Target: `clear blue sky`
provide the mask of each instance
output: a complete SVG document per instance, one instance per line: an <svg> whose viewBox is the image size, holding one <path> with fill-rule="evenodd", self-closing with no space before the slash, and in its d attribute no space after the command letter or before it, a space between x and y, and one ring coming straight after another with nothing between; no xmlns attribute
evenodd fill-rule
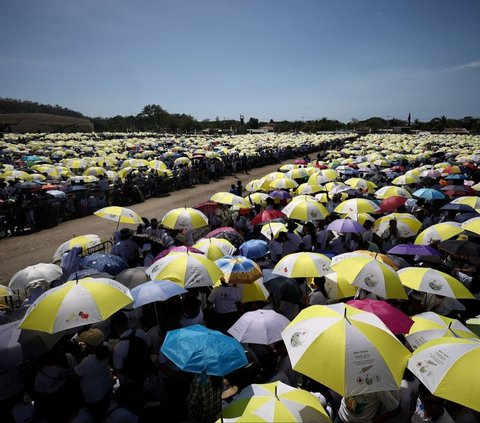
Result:
<svg viewBox="0 0 480 423"><path fill-rule="evenodd" d="M226 0L3 0L0 4L0 96L60 105L77 110L89 116L137 115L146 104L159 104L171 113L188 113L199 119L254 117L264 120L331 118L346 121L374 116L406 118L410 111L413 118L426 120L436 116L462 117L467 115L480 116L480 0L246 0L237 2Z"/></svg>

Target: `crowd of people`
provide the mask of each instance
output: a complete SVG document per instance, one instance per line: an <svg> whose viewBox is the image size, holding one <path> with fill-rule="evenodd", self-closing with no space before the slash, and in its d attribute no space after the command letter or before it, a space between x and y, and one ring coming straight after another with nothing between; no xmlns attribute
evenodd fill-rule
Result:
<svg viewBox="0 0 480 423"><path fill-rule="evenodd" d="M221 280L218 286L189 289L187 294L134 309L122 309L105 321L66 335L47 353L25 365L0 371L0 403L2 422L140 422L154 421L210 423L220 418L223 409L234 401L237 394L248 385L278 381L313 392L335 423L390 422L480 422L478 412L434 395L407 369L399 389L344 397L314 380L294 371L283 339L270 345L243 344L248 360L248 365L223 377L200 375L182 371L160 351L168 331L197 324L228 334L228 330L245 312L264 309L274 310L292 320L304 309L312 305L326 305L348 300L338 297L327 277L310 279L295 278L302 295L295 304L272 294L263 300L243 302L238 288ZM376 189L366 186L346 188L321 198L329 214L318 220L299 221L285 217L277 219L286 226L275 234L262 232L262 226L251 222L258 215L269 210L282 210L293 193L286 189L284 199L269 197L249 207L236 207L220 204L208 210L209 230L224 227L235 228L240 240L263 239L268 243L268 252L255 260L265 274L283 258L296 252L316 252L332 257L361 249L385 256L396 245L413 243L418 233L437 223L462 220L463 211L441 210L454 196L438 200L411 198L389 211L411 214L423 224L414 235L403 235L394 218L380 234L374 225L374 216L366 217L359 232L338 232L329 228L329 224L344 216L334 211L347 198L369 199L379 203L374 190L391 185L392 178L418 167L452 159L443 152L430 159L423 157L414 162L399 160L391 165L398 168L387 173L374 166L361 170L353 161L344 173L339 170L335 183L345 182L354 174L375 182ZM479 313L480 285L479 263L480 253L475 257L438 250L438 240L428 244L439 253L431 256L387 255L398 268L417 266L441 270L460 280L476 299L459 300L429 293L410 291L408 300L388 301L409 316L428 311L465 321ZM143 223L134 231L124 227L115 234L115 242L110 253L123 259L130 268L146 268L159 259L158 255L172 247L191 247L198 234L190 230L175 230L162 226L160 216L143 218ZM409 196L420 188L439 188L439 178L428 177L403 185ZM473 162L470 168L462 168L461 186L466 178L474 180L479 175ZM70 257L61 262L65 273L71 274L81 269ZM240 182L230 187L230 193L242 196L249 194ZM265 164L265 158L241 168L236 165L231 171L248 171L248 166ZM380 298L360 289L355 298ZM273 161L289 158L266 154ZM476 235L470 232L469 239L476 244ZM321 152L313 164L321 165ZM397 338L411 349L403 336ZM305 161L308 166L310 159L307 155ZM8 311L3 318L8 321Z"/></svg>

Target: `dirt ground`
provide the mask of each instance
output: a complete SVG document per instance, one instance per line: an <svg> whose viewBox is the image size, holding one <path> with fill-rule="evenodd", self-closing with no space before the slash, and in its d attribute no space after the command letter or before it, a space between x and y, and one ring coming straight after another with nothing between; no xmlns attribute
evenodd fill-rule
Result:
<svg viewBox="0 0 480 423"><path fill-rule="evenodd" d="M96 234L103 239L109 239L117 226L114 222L102 219L94 215L86 217L64 222L55 227L30 234L8 238L0 240L0 284L6 285L16 272L30 265L42 262L48 263L52 261L52 256L59 245L75 236L87 234ZM171 209L179 207L191 207L208 200L210 196L219 191L226 191L239 179L244 186L251 180L259 178L270 172L277 170L280 164L250 170L249 175L237 173L238 179L231 177L226 177L218 181L199 185L193 188L176 191L165 197L149 199L143 203L134 205L129 207L141 215L150 218L155 217L160 220L165 213ZM134 229L134 225L125 225Z"/></svg>

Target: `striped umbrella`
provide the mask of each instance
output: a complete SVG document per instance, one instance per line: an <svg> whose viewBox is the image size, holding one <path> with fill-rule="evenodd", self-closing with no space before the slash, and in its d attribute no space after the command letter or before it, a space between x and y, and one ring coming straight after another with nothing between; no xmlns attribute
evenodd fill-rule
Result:
<svg viewBox="0 0 480 423"><path fill-rule="evenodd" d="M319 277L323 276L331 271L330 269L331 261L328 257L322 254L306 252L296 253L290 254L282 258L275 266L272 272L276 274L291 278L304 277Z"/></svg>
<svg viewBox="0 0 480 423"><path fill-rule="evenodd" d="M162 225L168 228L175 229L197 229L208 225L208 219L206 215L199 210L193 208L187 207L179 208L173 209L166 213L163 217L161 221Z"/></svg>
<svg viewBox="0 0 480 423"><path fill-rule="evenodd" d="M422 231L416 238L414 243L418 245L428 245L434 242L447 240L463 232L462 225L457 222L443 222L431 226Z"/></svg>
<svg viewBox="0 0 480 423"><path fill-rule="evenodd" d="M330 214L326 208L322 205L314 201L293 201L283 208L282 212L291 219L303 221L323 220Z"/></svg>
<svg viewBox="0 0 480 423"><path fill-rule="evenodd" d="M215 263L223 273L223 276L226 283L231 285L238 284L250 284L262 277L262 273L261 269L254 261L242 256L225 256L215 261Z"/></svg>
<svg viewBox="0 0 480 423"><path fill-rule="evenodd" d="M213 261L217 260L227 255L231 255L235 252L237 248L232 244L228 240L220 238L203 238L196 242L193 246L204 253L207 258Z"/></svg>

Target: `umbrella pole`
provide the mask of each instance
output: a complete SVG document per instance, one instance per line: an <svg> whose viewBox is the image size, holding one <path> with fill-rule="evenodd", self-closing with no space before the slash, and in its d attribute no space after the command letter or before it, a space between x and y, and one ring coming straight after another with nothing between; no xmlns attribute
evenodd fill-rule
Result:
<svg viewBox="0 0 480 423"><path fill-rule="evenodd" d="M158 312L157 308L156 301L153 302L154 305L155 313L158 329L159 329L159 319Z"/></svg>

